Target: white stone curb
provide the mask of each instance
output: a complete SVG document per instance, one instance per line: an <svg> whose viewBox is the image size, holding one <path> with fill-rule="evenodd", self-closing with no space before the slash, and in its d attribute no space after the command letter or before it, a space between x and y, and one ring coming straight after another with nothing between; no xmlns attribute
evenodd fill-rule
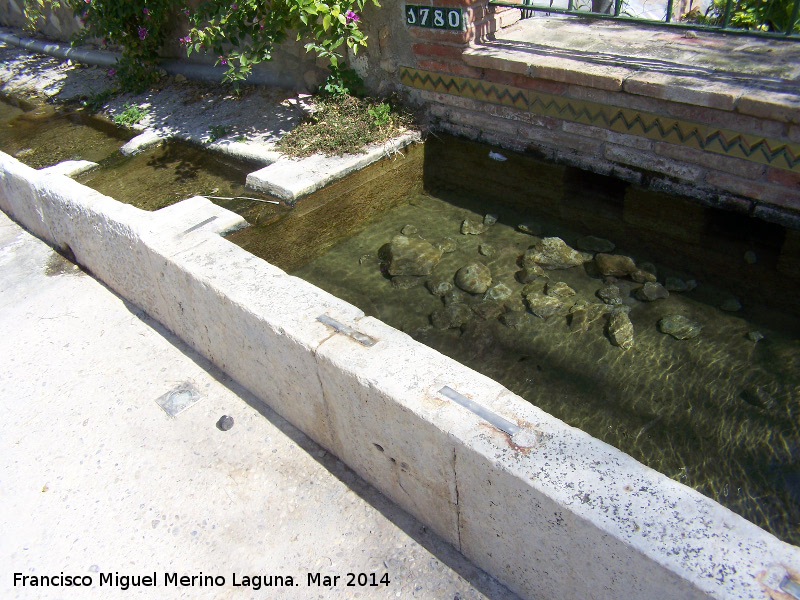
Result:
<svg viewBox="0 0 800 600"><path fill-rule="evenodd" d="M757 575L770 567L800 571L800 550L779 540L704 496L644 466L619 451L559 421L504 389L501 385L457 363L310 284L289 275L221 238L220 233L242 225L241 218L197 196L151 214L117 202L61 175L38 172L0 152L0 208L53 246L71 248L78 262L122 296L141 307L319 443L328 448L380 490L459 549L468 558L524 597L586 599L764 599ZM516 446L509 436L438 392L445 385L520 426L530 446ZM322 314L378 341L369 347L316 320Z"/></svg>

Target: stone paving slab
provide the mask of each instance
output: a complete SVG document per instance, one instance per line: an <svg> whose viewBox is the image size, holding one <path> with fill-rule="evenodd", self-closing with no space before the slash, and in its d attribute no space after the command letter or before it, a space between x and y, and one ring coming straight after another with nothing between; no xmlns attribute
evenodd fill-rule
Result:
<svg viewBox="0 0 800 600"><path fill-rule="evenodd" d="M139 310L124 301L0 213L0 403L3 419L0 441L0 598L114 599L119 598L341 598L514 599L513 595L357 477L353 472L209 364ZM187 381L200 391L201 400L172 419L155 400ZM14 572L22 576L73 575L92 578L93 587L13 587ZM135 576L156 575L156 587L99 586L101 573ZM224 586L164 586L166 574L224 576ZM389 573L390 585L377 587L346 587L348 573ZM295 587L243 587L244 576L292 576ZM308 585L308 574L341 575L337 585ZM234 427L225 433L214 425L224 413L234 417Z"/></svg>

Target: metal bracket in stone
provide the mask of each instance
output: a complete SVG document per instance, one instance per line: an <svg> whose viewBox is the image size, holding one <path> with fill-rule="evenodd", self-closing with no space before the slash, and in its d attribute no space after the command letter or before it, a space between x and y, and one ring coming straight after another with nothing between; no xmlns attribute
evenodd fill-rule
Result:
<svg viewBox="0 0 800 600"><path fill-rule="evenodd" d="M442 395L474 413L507 434L513 436L521 431L520 427L501 416L480 405L448 386L444 386L438 391Z"/></svg>
<svg viewBox="0 0 800 600"><path fill-rule="evenodd" d="M378 340L375 339L352 328L337 321L327 315L324 314L317 317L317 322L318 321L332 328L337 332L348 336L365 346L370 347L376 344Z"/></svg>
<svg viewBox="0 0 800 600"><path fill-rule="evenodd" d="M182 383L156 399L156 402L170 417L174 418L182 412L199 401L202 397L200 392L192 383L187 381Z"/></svg>
<svg viewBox="0 0 800 600"><path fill-rule="evenodd" d="M212 216L191 227L183 232L183 235L190 233L199 229L205 225L217 219L217 216Z"/></svg>

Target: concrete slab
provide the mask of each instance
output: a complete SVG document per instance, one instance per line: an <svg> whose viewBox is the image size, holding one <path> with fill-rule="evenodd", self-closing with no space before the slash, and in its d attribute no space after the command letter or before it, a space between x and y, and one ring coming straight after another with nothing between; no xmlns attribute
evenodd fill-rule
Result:
<svg viewBox="0 0 800 600"><path fill-rule="evenodd" d="M504 599L516 597L461 557L457 552L369 486L354 473L132 305L123 300L0 213L0 400L4 424L0 439L0 597L7 598L313 598L419 598ZM156 403L157 397L187 381L201 391L202 399L172 420ZM92 587L14 587L14 573L26 576L62 575L91 578ZM349 573L388 574L391 583L377 587L346 587ZM165 585L165 575L212 575L221 585ZM116 576L155 576L155 586L124 588ZM340 575L336 585L309 585L308 574ZM225 433L214 425L223 414L234 416L234 427ZM100 587L100 578L108 573L113 580ZM284 577L283 586L275 586L277 575ZM259 590L253 576L262 576Z"/></svg>

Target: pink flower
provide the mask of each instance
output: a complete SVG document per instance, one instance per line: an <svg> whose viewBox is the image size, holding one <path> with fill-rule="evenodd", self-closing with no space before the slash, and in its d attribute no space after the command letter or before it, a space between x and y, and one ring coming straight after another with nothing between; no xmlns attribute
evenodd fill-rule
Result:
<svg viewBox="0 0 800 600"><path fill-rule="evenodd" d="M116 70L114 68L110 68L107 72L108 77L112 77L116 74Z"/></svg>
<svg viewBox="0 0 800 600"><path fill-rule="evenodd" d="M141 26L139 27L138 28L138 35L140 39L140 40L144 40L147 36L148 35L148 31L145 27Z"/></svg>
<svg viewBox="0 0 800 600"><path fill-rule="evenodd" d="M189 16L190 12L188 8L184 8L183 11L183 12L185 16Z"/></svg>
<svg viewBox="0 0 800 600"><path fill-rule="evenodd" d="M359 16L353 11L349 10L345 12L345 16L347 23L355 22L359 20Z"/></svg>
<svg viewBox="0 0 800 600"><path fill-rule="evenodd" d="M226 58L222 56L220 56L219 59L220 64L225 65L227 65L228 62Z"/></svg>
<svg viewBox="0 0 800 600"><path fill-rule="evenodd" d="M145 7L142 9L144 14L147 15L149 14L149 9L146 7Z"/></svg>

